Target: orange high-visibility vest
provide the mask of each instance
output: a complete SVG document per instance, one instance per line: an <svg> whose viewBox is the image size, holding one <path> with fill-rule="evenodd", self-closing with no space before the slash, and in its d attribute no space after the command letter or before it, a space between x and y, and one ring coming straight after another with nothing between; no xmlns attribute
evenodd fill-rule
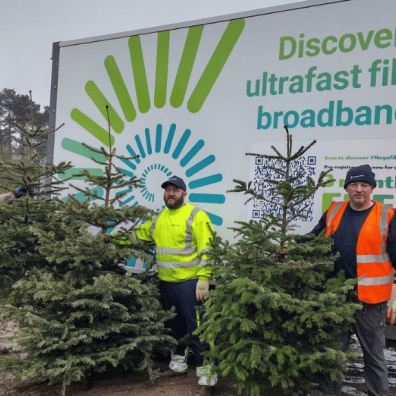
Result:
<svg viewBox="0 0 396 396"><path fill-rule="evenodd" d="M389 224L394 214L394 209L389 205L384 205L376 201L363 224L358 237L356 251L357 264L358 298L361 302L372 304L384 302L390 299L391 295L394 278L394 271L388 254L386 248ZM333 202L327 211L326 220L326 235L331 236L337 231L346 208L350 203L346 201L344 202Z"/></svg>

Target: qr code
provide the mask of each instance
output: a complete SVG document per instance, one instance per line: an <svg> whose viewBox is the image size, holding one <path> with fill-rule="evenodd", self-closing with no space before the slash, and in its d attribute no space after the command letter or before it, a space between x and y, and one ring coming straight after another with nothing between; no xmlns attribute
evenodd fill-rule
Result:
<svg viewBox="0 0 396 396"><path fill-rule="evenodd" d="M283 161L279 159L269 159L262 157L256 157L255 160L253 185L256 193L260 194L263 199L254 199L251 214L251 219L257 219L262 218L269 214L276 216L282 216L282 205L283 201L282 197L274 192L274 184L270 181L282 181L284 177L281 172L277 172L276 169L284 170L285 166ZM313 178L316 174L316 156L303 156L292 162L291 161L289 175L296 178L292 185L294 189L305 183L308 176ZM293 205L287 210L287 219L297 219L306 222L313 220L313 208L314 196L311 197L298 204Z"/></svg>

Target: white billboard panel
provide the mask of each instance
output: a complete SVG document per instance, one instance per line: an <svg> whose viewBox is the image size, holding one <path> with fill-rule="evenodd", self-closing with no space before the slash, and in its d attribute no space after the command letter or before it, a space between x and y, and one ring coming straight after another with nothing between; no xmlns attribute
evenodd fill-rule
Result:
<svg viewBox="0 0 396 396"><path fill-rule="evenodd" d="M394 204L395 175L396 59L396 2L392 0L352 0L321 5L311 1L312 6L212 23L129 36L60 44L56 115L56 124L66 123L56 134L54 145L54 161L70 160L76 168L96 168L82 142L97 147L108 145L106 105L110 108L111 142L124 157L139 156L134 160L125 159L118 164L125 174L141 177L145 186L140 190L128 192L122 205L141 204L158 210L163 204L160 184L172 174L184 178L188 186L189 200L207 211L222 235L232 235L227 230L235 221L257 217L259 209L244 205L243 197L226 192L234 186L233 179L257 179L259 173L245 152L270 153L270 144L284 146L283 124L287 124L295 139L307 142L314 138L319 142L308 155L317 158L316 172L333 165L336 180L343 178L349 166L367 163L376 167L375 171L384 183L378 191ZM302 231L309 230L319 218L330 191L337 200L343 195L342 187L318 192L310 217L311 221L302 223Z"/></svg>

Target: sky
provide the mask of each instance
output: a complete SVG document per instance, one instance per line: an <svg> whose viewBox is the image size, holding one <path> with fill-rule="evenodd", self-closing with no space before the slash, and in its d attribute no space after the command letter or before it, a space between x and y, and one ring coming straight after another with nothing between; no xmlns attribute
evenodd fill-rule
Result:
<svg viewBox="0 0 396 396"><path fill-rule="evenodd" d="M49 104L51 73L52 42L78 39L134 30L149 27L158 26L250 10L259 9L302 0L109 0L0 0L2 20L0 26L0 89L11 88L20 94L28 94L31 89L34 102L44 106Z"/></svg>

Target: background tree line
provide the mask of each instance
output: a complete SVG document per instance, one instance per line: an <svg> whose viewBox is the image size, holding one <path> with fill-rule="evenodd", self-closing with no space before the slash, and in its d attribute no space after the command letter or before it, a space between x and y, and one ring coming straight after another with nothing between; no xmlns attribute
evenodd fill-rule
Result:
<svg viewBox="0 0 396 396"><path fill-rule="evenodd" d="M27 128L35 130L40 128L44 129L48 128L49 112L49 107L45 106L42 110L40 105L33 101L31 90L28 95L24 94L18 94L14 89L4 88L0 91L0 161L15 161L25 159L25 145L21 130ZM38 144L36 149L44 152L46 148L46 144Z"/></svg>

